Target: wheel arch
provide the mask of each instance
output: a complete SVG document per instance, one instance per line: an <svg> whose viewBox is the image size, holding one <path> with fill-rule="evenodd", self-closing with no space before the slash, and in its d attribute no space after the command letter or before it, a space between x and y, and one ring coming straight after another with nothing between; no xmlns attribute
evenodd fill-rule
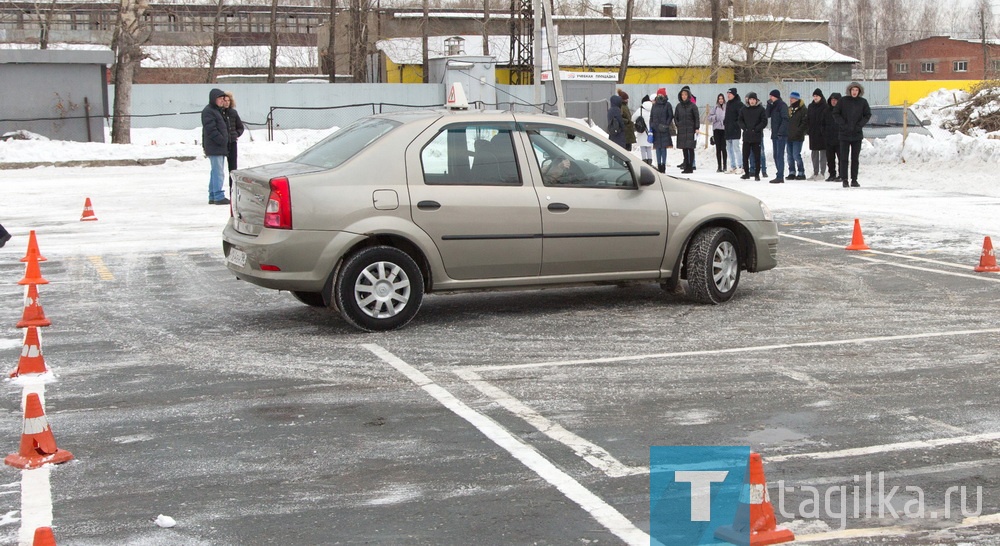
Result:
<svg viewBox="0 0 1000 546"><path fill-rule="evenodd" d="M336 262L324 286L323 296L328 305L336 307L335 299L332 295L334 282L345 261L351 256L363 249L380 246L386 246L399 249L411 257L417 265L423 278L423 288L425 294L431 292L432 282L432 269L426 256L418 245L402 235L390 233L372 233L348 248Z"/></svg>
<svg viewBox="0 0 1000 546"><path fill-rule="evenodd" d="M741 270L754 271L756 267L756 248L752 234L738 219L726 217L719 217L706 220L695 228L689 231L675 263L680 264L680 275L675 277L679 279L687 279L688 256L691 242L696 233L708 228L719 227L725 228L733 232L737 239L739 249Z"/></svg>

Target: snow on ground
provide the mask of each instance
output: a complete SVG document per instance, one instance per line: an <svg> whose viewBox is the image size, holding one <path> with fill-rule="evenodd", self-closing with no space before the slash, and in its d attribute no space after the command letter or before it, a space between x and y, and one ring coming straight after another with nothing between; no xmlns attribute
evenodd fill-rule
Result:
<svg viewBox="0 0 1000 546"><path fill-rule="evenodd" d="M132 145L32 140L0 141L0 163L94 159L125 159L194 156L194 161L170 161L160 166L100 167L41 167L5 171L0 186L5 197L0 220L16 237L7 246L23 252L28 229L49 232L42 247L52 253L78 253L82 245L92 245L96 252L168 251L189 248L221 248L220 232L228 216L228 208L207 205L208 163L200 151L200 130L132 129ZM978 255L984 234L1000 238L1000 187L995 174L1000 159L1000 140L956 134L937 128L955 102L951 92L940 91L913 106L921 117L932 120L933 138L911 134L904 144L900 135L864 143L861 159L860 189L843 189L839 184L817 181L790 181L780 185L741 180L736 175L715 173L714 149L699 147L695 179L738 189L759 197L770 206L779 222L819 219L836 222L828 228L843 231L845 223L861 217L869 244L877 243L883 250L929 252L948 250ZM281 130L270 143L264 130L251 131L240 139L240 166L245 167L288 160L336 129L322 130ZM92 197L98 222L78 222L85 197ZM668 151L668 174L678 175L679 150ZM802 153L808 175L812 172L808 148ZM773 159L768 151L769 175L774 176Z"/></svg>

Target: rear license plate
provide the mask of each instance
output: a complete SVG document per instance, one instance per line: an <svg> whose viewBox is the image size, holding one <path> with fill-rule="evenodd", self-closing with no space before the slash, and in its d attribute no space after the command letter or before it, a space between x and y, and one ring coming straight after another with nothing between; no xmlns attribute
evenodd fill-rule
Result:
<svg viewBox="0 0 1000 546"><path fill-rule="evenodd" d="M227 257L227 262L232 264L238 267L244 267L246 263L247 257L245 252L232 246Z"/></svg>

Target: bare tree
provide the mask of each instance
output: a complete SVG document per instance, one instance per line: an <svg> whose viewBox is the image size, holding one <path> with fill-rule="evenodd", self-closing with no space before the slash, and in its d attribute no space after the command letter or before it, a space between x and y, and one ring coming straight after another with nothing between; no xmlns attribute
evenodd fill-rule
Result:
<svg viewBox="0 0 1000 546"><path fill-rule="evenodd" d="M373 0L351 0L350 17L350 55L349 60L353 80L358 83L366 81L367 73L367 58L370 46L369 41L369 35L368 14L371 10Z"/></svg>
<svg viewBox="0 0 1000 546"><path fill-rule="evenodd" d="M718 83L718 76L720 65L719 50L719 46L721 39L721 0L711 0L712 36L712 49L710 71L711 69L710 80L711 83Z"/></svg>
<svg viewBox="0 0 1000 546"><path fill-rule="evenodd" d="M324 58L325 66L329 76L329 83L335 83L336 79L336 28L336 0L329 0L329 16L328 25L329 29L327 46Z"/></svg>
<svg viewBox="0 0 1000 546"><path fill-rule="evenodd" d="M267 83L275 83L278 46L277 6L279 0L271 0L269 39L270 52L269 57L267 79Z"/></svg>
<svg viewBox="0 0 1000 546"><path fill-rule="evenodd" d="M210 55L208 65L208 71L206 77L206 83L212 83L215 79L215 71L218 54L222 39L223 34L219 28L221 23L225 0L218 0L214 16L212 30L212 41Z"/></svg>
<svg viewBox="0 0 1000 546"><path fill-rule="evenodd" d="M624 83L629 62L630 52L632 43L632 22L634 10L634 0L626 0L626 16L621 37L622 45L622 57L618 75L618 83Z"/></svg>
<svg viewBox="0 0 1000 546"><path fill-rule="evenodd" d="M142 21L148 6L145 0L120 0L116 26L112 43L112 48L116 54L114 68L115 92L113 110L113 118L111 134L113 143L122 144L130 144L131 119L130 115L131 93L135 70L144 57L141 45L149 39L149 33Z"/></svg>
<svg viewBox="0 0 1000 546"><path fill-rule="evenodd" d="M423 83L429 83L429 42L428 35L429 31L428 27L429 21L429 4L428 0L423 0L422 4L423 14L421 29L422 47L422 71Z"/></svg>
<svg viewBox="0 0 1000 546"><path fill-rule="evenodd" d="M490 19L490 6L489 4L490 0L483 0L483 9L484 15L482 27L482 40L483 44L482 49L482 53L485 57L490 55L489 42L489 32L488 28Z"/></svg>

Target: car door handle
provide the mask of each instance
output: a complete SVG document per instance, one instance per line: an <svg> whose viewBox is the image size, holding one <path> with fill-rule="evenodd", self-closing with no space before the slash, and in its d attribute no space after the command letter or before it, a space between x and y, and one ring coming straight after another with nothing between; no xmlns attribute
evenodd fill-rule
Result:
<svg viewBox="0 0 1000 546"><path fill-rule="evenodd" d="M552 203L547 206L548 210L552 212L565 212L571 209L567 204L561 203Z"/></svg>
<svg viewBox="0 0 1000 546"><path fill-rule="evenodd" d="M441 208L441 204L435 201L424 200L426 201L421 201L417 203L417 209L422 210L432 211Z"/></svg>

